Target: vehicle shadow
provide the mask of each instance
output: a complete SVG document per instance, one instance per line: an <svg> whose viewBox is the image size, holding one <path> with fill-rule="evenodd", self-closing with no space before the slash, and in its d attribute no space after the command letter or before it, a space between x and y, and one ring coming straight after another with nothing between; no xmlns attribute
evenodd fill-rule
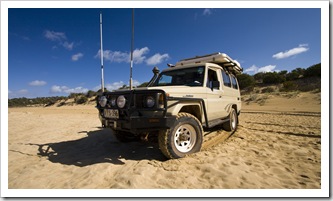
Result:
<svg viewBox="0 0 333 201"><path fill-rule="evenodd" d="M43 144L36 144L30 143L26 145L38 146L38 151L37 155L41 157L47 157L49 161L66 165L73 165L81 167L87 166L100 163L111 163L120 165L125 163L120 159L131 160L153 160L166 161L167 159L161 152L158 147L158 143L148 142L140 142L142 141L135 142L121 143L115 138L110 129L106 128L101 128L98 130L88 132L84 131L79 133L87 133L87 136L83 138L75 140Z"/></svg>

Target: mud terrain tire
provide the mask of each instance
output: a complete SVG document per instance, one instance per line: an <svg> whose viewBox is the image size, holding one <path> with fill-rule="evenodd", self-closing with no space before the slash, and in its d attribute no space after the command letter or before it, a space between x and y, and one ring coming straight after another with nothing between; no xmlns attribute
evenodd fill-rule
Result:
<svg viewBox="0 0 333 201"><path fill-rule="evenodd" d="M160 130L158 137L159 147L162 152L166 157L171 159L176 158L181 158L188 154L194 153L200 151L202 146L203 138L203 130L201 124L196 117L190 114L186 113L179 113L176 118L174 125L169 129L165 130Z"/></svg>

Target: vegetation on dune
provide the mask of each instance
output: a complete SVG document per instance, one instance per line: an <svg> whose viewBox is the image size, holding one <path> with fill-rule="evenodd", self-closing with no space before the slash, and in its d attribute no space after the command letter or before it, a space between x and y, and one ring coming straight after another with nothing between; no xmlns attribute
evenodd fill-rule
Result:
<svg viewBox="0 0 333 201"><path fill-rule="evenodd" d="M270 95L276 95L285 97L290 98L297 96L300 92L304 92L311 91L317 93L321 91L321 63L308 67L307 69L297 68L288 73L287 71L276 72L258 73L252 76L247 74L238 75L238 79L239 85L241 89L242 99L245 103L245 104L256 103L260 105L264 105L267 99L268 100Z"/></svg>
<svg viewBox="0 0 333 201"><path fill-rule="evenodd" d="M256 74L252 76L247 74L241 74L237 76L239 84L243 94L247 94L255 92L260 93L267 93L283 91L287 92L290 91L305 91L320 90L321 84L321 63L310 66L306 69L301 68L297 68L288 73L287 71L273 72L261 72ZM255 91L259 89L257 88L261 88L261 91Z"/></svg>
<svg viewBox="0 0 333 201"><path fill-rule="evenodd" d="M258 94L264 94L276 92L305 91L311 91L315 90L320 93L321 81L321 63L310 66L306 69L301 68L297 68L288 73L287 71L275 72L269 72L265 73L261 72L254 75L250 75L245 73L237 76L242 95L247 94L251 95L244 102L248 102L256 100L261 104L263 104L267 98L267 95L259 98ZM75 104L84 104L96 101L97 99L97 95L101 93L101 90L95 91L90 90L86 93L72 93L67 96L42 97L32 98L25 98L27 97L8 99L8 107L42 106L46 107L54 105L59 106ZM136 87L146 87L148 83L145 82ZM130 86L124 85L118 89L128 89ZM108 91L105 87L104 91Z"/></svg>
<svg viewBox="0 0 333 201"><path fill-rule="evenodd" d="M68 97L62 96L57 96L53 97L46 97L28 98L24 98L26 97L21 98L17 98L9 99L8 104L9 107L21 107L31 105L39 105L48 106L52 105L61 100L65 101L69 98Z"/></svg>

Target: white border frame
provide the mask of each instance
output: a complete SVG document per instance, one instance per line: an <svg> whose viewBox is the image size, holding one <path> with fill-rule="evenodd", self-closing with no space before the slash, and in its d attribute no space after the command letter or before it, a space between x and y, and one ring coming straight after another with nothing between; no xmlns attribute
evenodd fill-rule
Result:
<svg viewBox="0 0 333 201"><path fill-rule="evenodd" d="M329 50L329 1L176 1L141 1L79 1L45 1L1 1L1 105L1 197L125 197L211 197L329 197L329 143L329 111ZM130 6L136 8L190 8L226 8L321 8L321 64L322 68L321 111L321 129L322 133L321 150L321 189L252 189L248 190L234 189L188 189L190 190L177 189L173 190L169 189L144 190L140 189L110 189L100 190L86 189L64 190L36 189L28 190L8 189L8 85L8 8L114 8L127 8Z"/></svg>

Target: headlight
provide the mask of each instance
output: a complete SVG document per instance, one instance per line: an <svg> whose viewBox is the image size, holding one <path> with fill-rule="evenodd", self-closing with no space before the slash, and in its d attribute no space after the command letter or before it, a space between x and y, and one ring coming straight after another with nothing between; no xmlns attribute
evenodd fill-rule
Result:
<svg viewBox="0 0 333 201"><path fill-rule="evenodd" d="M155 104L155 100L152 96L148 96L146 99L146 106L150 108L154 106Z"/></svg>
<svg viewBox="0 0 333 201"><path fill-rule="evenodd" d="M101 107L105 107L107 103L107 98L104 96L102 96L101 98L100 96L99 103Z"/></svg>
<svg viewBox="0 0 333 201"><path fill-rule="evenodd" d="M116 106L116 97L112 97L111 100L111 106L114 107Z"/></svg>
<svg viewBox="0 0 333 201"><path fill-rule="evenodd" d="M124 96L122 95L118 97L117 100L117 105L119 108L123 108L125 106L126 102L126 100Z"/></svg>

